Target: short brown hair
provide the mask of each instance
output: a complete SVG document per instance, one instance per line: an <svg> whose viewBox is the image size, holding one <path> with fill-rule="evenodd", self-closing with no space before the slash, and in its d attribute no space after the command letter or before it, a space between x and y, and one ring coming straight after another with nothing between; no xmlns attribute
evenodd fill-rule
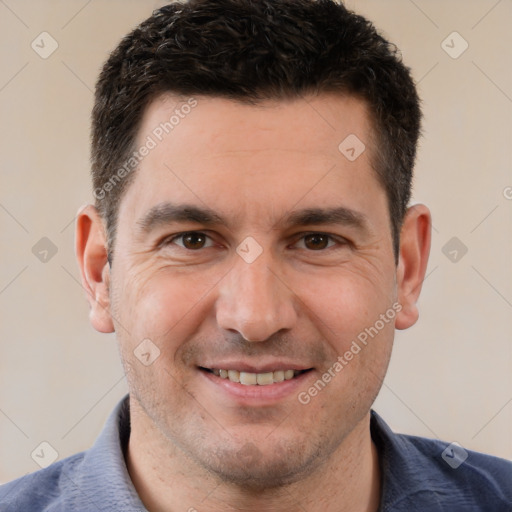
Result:
<svg viewBox="0 0 512 512"><path fill-rule="evenodd" d="M400 229L410 197L412 174L420 129L421 113L417 92L408 68L404 66L395 47L383 38L369 21L332 0L191 0L163 6L125 37L107 60L97 81L92 121L92 175L97 207L106 222L110 251L114 243L119 202L135 172L118 172L133 152L138 129L145 109L157 95L167 92L185 96L198 95L229 98L237 101L253 103L267 99L298 98L308 93L335 92L354 95L364 100L370 108L376 139L372 152L375 171L387 194L395 254L398 258Z"/></svg>

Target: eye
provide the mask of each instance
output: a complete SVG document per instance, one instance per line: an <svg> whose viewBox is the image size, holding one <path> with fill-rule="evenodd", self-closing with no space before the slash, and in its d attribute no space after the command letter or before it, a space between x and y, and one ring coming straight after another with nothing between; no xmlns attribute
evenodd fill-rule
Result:
<svg viewBox="0 0 512 512"><path fill-rule="evenodd" d="M164 246L175 244L185 249L190 250L197 250L213 246L213 242L210 237L203 233L199 232L191 231L193 232L187 232L176 235L173 236L164 240L162 244Z"/></svg>
<svg viewBox="0 0 512 512"><path fill-rule="evenodd" d="M300 238L296 245L301 249L305 249L311 251L319 251L327 249L336 245L347 245L343 240L337 241L332 236L322 233L311 233L305 235Z"/></svg>

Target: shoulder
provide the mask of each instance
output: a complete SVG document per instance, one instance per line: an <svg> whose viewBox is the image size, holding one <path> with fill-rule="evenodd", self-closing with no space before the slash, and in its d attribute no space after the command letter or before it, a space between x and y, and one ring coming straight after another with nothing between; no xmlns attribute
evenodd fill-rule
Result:
<svg viewBox="0 0 512 512"><path fill-rule="evenodd" d="M429 511L460 510L506 512L512 511L512 462L496 457L465 449L456 443L451 443L415 436L394 433L375 412L372 412L372 437L379 450L383 475L383 489L388 506L382 510L416 510Z"/></svg>
<svg viewBox="0 0 512 512"><path fill-rule="evenodd" d="M0 486L0 500L2 512L27 511L39 511L52 512L62 510L68 497L74 492L75 484L75 476L79 470L86 452L82 452L55 463L48 467L37 471Z"/></svg>
<svg viewBox="0 0 512 512"><path fill-rule="evenodd" d="M470 496L476 496L483 503L490 504L488 500L501 500L512 506L512 462L493 456L466 449L456 443L450 443L437 440L405 435L398 435L403 445L416 452L416 462L421 464L425 476L441 481L446 487L463 495Z"/></svg>
<svg viewBox="0 0 512 512"><path fill-rule="evenodd" d="M125 512L145 510L131 481L124 459L124 451L128 443L130 432L129 403L126 395L112 412L93 446L87 450L57 462L42 470L24 476L0 487L0 511L5 512L78 512L106 510L112 511L117 510Z"/></svg>

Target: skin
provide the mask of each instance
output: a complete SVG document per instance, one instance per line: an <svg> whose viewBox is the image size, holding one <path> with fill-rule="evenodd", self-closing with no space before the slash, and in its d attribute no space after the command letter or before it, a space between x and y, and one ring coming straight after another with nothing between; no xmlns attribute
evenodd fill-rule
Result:
<svg viewBox="0 0 512 512"><path fill-rule="evenodd" d="M100 332L116 332L129 386L132 428L127 455L127 469L142 500L149 511L202 510L248 510L377 511L381 490L378 457L369 431L370 409L380 389L389 362L395 329L406 329L418 320L416 304L425 274L430 244L430 213L423 204L409 208L402 228L399 263L395 263L386 195L371 166L372 130L365 104L357 98L325 95L290 101L269 101L250 106L219 98L197 98L198 105L143 159L121 201L112 268L107 263L105 229L94 207L88 205L79 214L77 225L77 253L84 286L89 295L91 324ZM284 361L310 369L293 392L277 400L235 398L210 380L198 366L210 367L229 359L256 365ZM299 403L298 392L307 390L350 348L352 341L398 302L402 310L307 404ZM150 209L167 202L211 208L224 220L212 225L189 221L167 222L164 218L149 230L141 226ZM364 220L361 226L350 223L287 224L286 218L301 209L346 207ZM146 110L137 139L140 147L154 128L171 117L178 99L166 94L154 100ZM366 144L366 150L352 163L337 148L350 133ZM161 350L158 358L147 367L132 352L146 338ZM250 235L263 250L256 260L248 264L235 250ZM194 230L208 237L176 238L178 234Z"/></svg>

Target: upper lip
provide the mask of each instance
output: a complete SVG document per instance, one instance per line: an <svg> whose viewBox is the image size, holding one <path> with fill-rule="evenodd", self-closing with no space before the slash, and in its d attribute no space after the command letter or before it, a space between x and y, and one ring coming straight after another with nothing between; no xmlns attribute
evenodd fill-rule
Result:
<svg viewBox="0 0 512 512"><path fill-rule="evenodd" d="M221 361L202 364L198 365L203 368L210 369L236 370L251 373L265 373L280 370L298 370L298 371L311 369L312 367L298 362L282 361L278 360L264 363L253 364L242 361L237 361L231 360L229 361Z"/></svg>

